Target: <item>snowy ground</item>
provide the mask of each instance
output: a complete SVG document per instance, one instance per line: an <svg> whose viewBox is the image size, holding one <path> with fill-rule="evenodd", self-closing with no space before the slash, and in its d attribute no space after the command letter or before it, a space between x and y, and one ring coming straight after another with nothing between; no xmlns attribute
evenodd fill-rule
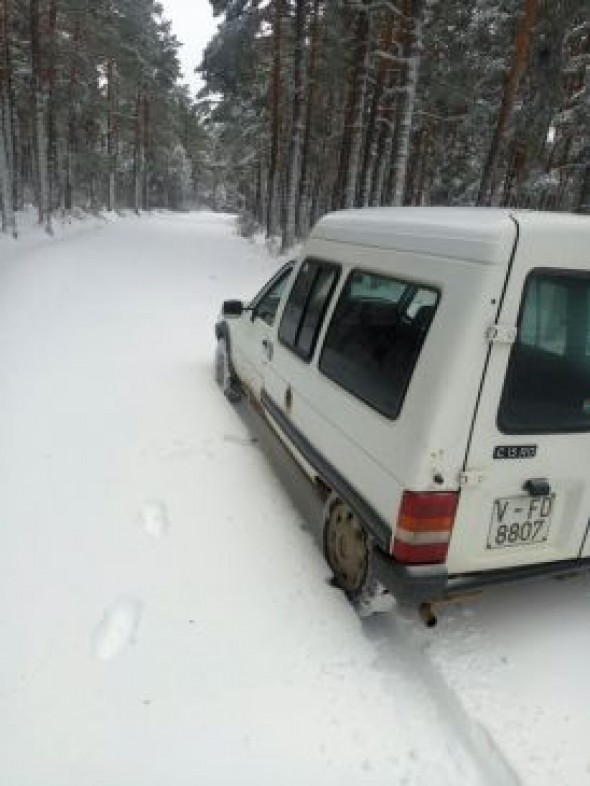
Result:
<svg viewBox="0 0 590 786"><path fill-rule="evenodd" d="M223 784L347 784L490 784L590 784L590 581L583 579L498 591L476 602L447 609L434 632L396 613L361 622L327 580L328 574L316 542L312 498L306 500L304 482L254 416L230 407L213 383L213 322L222 298L252 293L276 266L260 248L235 236L230 216L162 214L107 223L91 220L50 240L31 235L20 241L0 240L0 786L185 786Z"/></svg>

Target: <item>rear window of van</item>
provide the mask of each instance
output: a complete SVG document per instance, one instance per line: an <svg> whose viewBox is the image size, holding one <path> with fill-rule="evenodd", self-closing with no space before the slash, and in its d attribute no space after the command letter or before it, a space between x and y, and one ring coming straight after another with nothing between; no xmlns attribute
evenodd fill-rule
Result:
<svg viewBox="0 0 590 786"><path fill-rule="evenodd" d="M334 311L326 336L319 363L320 371L346 390L389 418L398 417L415 366L435 312L439 295L434 289L362 271L353 271L346 282Z"/></svg>
<svg viewBox="0 0 590 786"><path fill-rule="evenodd" d="M590 430L590 274L571 271L537 269L529 274L525 285L516 341L511 352L498 415L498 426L505 433L560 433Z"/></svg>

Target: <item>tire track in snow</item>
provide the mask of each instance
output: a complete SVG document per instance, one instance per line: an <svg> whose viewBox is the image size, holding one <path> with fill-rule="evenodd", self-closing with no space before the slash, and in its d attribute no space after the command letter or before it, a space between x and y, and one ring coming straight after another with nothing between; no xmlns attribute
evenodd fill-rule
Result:
<svg viewBox="0 0 590 786"><path fill-rule="evenodd" d="M485 726L472 717L455 690L450 686L425 650L424 641L418 630L415 620L406 619L395 609L385 617L371 617L363 625L368 638L377 644L392 646L413 680L426 688L437 713L475 765L483 783L489 786L520 786L520 778Z"/></svg>
<svg viewBox="0 0 590 786"><path fill-rule="evenodd" d="M375 649L377 661L384 660L382 670L399 680L401 671L407 685L418 684L440 719L441 726L447 729L480 775L479 781L486 786L518 786L520 779L486 728L471 716L455 690L451 687L425 650L425 642L421 625L415 617L405 618L395 607L385 614L378 614L361 620L364 634ZM308 482L284 452L282 445L257 414L242 406L238 411L247 429L259 442L274 471L287 489L305 521L318 523L322 516L322 505L309 494ZM309 525L310 534L321 544L321 533ZM397 661L392 662L391 651L397 656Z"/></svg>

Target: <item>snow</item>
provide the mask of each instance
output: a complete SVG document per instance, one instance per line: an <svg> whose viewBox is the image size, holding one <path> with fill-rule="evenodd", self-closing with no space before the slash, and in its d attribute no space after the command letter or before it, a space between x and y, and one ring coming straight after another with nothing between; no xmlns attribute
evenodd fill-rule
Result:
<svg viewBox="0 0 590 786"><path fill-rule="evenodd" d="M97 218L58 228L53 240L30 228L18 242L0 237L0 494L2 517L0 557L0 784L8 786L160 786L164 784L450 784L587 784L590 780L590 684L587 661L590 644L590 582L585 578L497 590L478 600L447 607L433 631L399 610L361 621L333 586L317 543L317 523L302 479L255 416L226 402L213 381L213 324L222 299L252 293L278 266L262 247L236 236L233 217L203 213L179 215L163 213L109 222Z"/></svg>
<svg viewBox="0 0 590 786"><path fill-rule="evenodd" d="M146 502L142 507L140 514L140 519L145 532L155 538L159 538L163 536L170 527L170 523L165 504L158 500Z"/></svg>
<svg viewBox="0 0 590 786"><path fill-rule="evenodd" d="M134 643L142 611L142 605L139 600L132 598L120 598L110 607L106 611L94 634L91 649L93 656L99 659L107 660L117 656L123 648Z"/></svg>

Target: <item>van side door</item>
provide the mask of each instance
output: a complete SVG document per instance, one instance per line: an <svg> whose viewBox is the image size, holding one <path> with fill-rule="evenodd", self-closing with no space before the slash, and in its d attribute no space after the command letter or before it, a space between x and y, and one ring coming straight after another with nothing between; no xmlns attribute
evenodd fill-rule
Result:
<svg viewBox="0 0 590 786"><path fill-rule="evenodd" d="M239 326L232 334L232 350L236 356L234 361L242 380L259 399L264 379L264 368L271 356L276 332L275 320L282 300L287 290L293 268L293 262L286 265L269 281L252 301L242 315Z"/></svg>
<svg viewBox="0 0 590 786"><path fill-rule="evenodd" d="M313 259L305 259L300 265L281 314L277 337L272 348L272 360L265 369L264 378L264 389L277 405L283 407L289 415L291 390L301 384L306 387L312 370L310 365L325 315L340 274L340 267L334 263Z"/></svg>

